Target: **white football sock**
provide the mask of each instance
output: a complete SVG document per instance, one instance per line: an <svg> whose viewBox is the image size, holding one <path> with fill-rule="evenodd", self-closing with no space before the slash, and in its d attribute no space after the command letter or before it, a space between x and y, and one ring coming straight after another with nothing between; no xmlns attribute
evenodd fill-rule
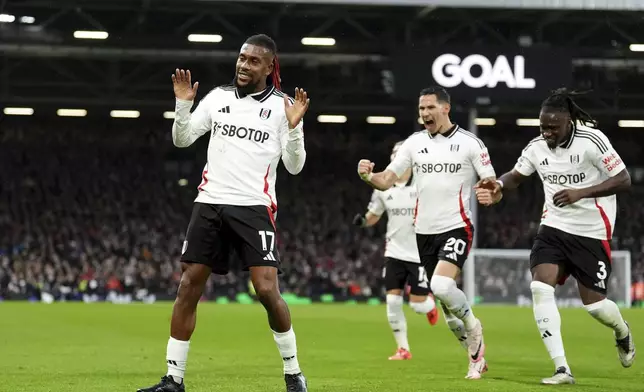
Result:
<svg viewBox="0 0 644 392"><path fill-rule="evenodd" d="M288 332L280 333L273 331L275 341L280 354L283 360L284 368L284 374L292 374L290 375L301 373L297 357L297 350L296 337L292 328L287 331Z"/></svg>
<svg viewBox="0 0 644 392"><path fill-rule="evenodd" d="M166 359L168 368L167 375L172 377L174 381L180 384L183 382L189 349L190 341L181 341L170 337L167 346L167 350Z"/></svg>
<svg viewBox="0 0 644 392"><path fill-rule="evenodd" d="M398 348L403 348L409 351L410 349L407 336L407 325L405 316L403 310L403 297L398 295L386 294L386 304L388 320L393 332Z"/></svg>
<svg viewBox="0 0 644 392"><path fill-rule="evenodd" d="M462 347L467 351L468 347L466 340L467 336L467 332L464 325L463 321L459 319L455 316L449 312L449 310L444 307L443 309L444 313L444 317L449 328L457 339Z"/></svg>
<svg viewBox="0 0 644 392"><path fill-rule="evenodd" d="M555 299L555 291L554 287L542 282L533 281L530 286L532 292L533 302L533 309L534 315L540 335L549 353L555 364L556 369L563 366L570 371L565 355L561 331L561 319Z"/></svg>
<svg viewBox="0 0 644 392"><path fill-rule="evenodd" d="M624 339L628 334L628 327L625 323L618 307L614 302L608 299L604 299L604 300L585 306L586 310L590 313L590 315L604 325L614 330L617 339Z"/></svg>
<svg viewBox="0 0 644 392"><path fill-rule="evenodd" d="M434 300L430 297L428 296L425 301L421 302L410 302L410 306L416 313L425 315L430 312L435 308L435 304Z"/></svg>
<svg viewBox="0 0 644 392"><path fill-rule="evenodd" d="M474 315L466 296L458 287L454 279L444 276L434 275L431 280L431 289L434 294L448 309L452 315L463 321L466 330L470 330L477 326L477 320Z"/></svg>

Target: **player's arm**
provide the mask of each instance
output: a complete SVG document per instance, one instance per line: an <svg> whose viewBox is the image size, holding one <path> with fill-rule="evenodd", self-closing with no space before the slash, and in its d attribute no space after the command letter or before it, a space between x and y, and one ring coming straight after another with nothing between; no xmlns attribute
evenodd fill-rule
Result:
<svg viewBox="0 0 644 392"><path fill-rule="evenodd" d="M307 97L307 93L302 89L296 88L295 93L295 98L293 99L285 95L284 99L285 107L285 119L282 125L281 134L282 156L282 160L287 171L293 175L299 174L303 168L306 160L306 152L304 143L303 126L303 117L309 107L310 101Z"/></svg>
<svg viewBox="0 0 644 392"><path fill-rule="evenodd" d="M578 196L580 199L587 198L592 198L609 196L629 190L631 186L631 177L623 161L619 155L615 150L606 136L600 132L594 144L595 149L590 152L594 167L596 167L608 177L607 180L599 184L578 190ZM559 193L554 195L555 201L562 198Z"/></svg>
<svg viewBox="0 0 644 392"><path fill-rule="evenodd" d="M392 187L399 178L394 172L386 168L385 171L377 173L367 172L361 172L360 165L363 165L363 168L370 166L370 170L372 170L374 164L367 160L361 160L359 164L359 172L362 179L367 183L374 188L378 190L383 191L387 190Z"/></svg>
<svg viewBox="0 0 644 392"><path fill-rule="evenodd" d="M285 119L281 132L282 160L285 167L290 174L295 175L299 174L303 168L306 160L306 154L303 131L303 119L294 129L290 129L288 122Z"/></svg>
<svg viewBox="0 0 644 392"><path fill-rule="evenodd" d="M370 227L375 225L379 221L386 209L384 202L382 199L381 194L378 190L374 190L369 204L366 215L358 214L354 217L353 224L360 227Z"/></svg>
<svg viewBox="0 0 644 392"><path fill-rule="evenodd" d="M367 211L366 215L358 214L354 217L353 224L360 227L364 228L373 226L377 224L381 218L381 215L377 215L371 212L372 211Z"/></svg>
<svg viewBox="0 0 644 392"><path fill-rule="evenodd" d="M532 152L529 146L524 149L515 166L512 170L504 174L494 181L487 179L482 179L476 184L475 189L478 201L482 204L487 206L498 203L502 198L502 190L513 190L519 187L521 183L537 170L532 162Z"/></svg>
<svg viewBox="0 0 644 392"><path fill-rule="evenodd" d="M506 190L513 190L519 187L521 183L523 183L530 175L525 175L521 173L516 169L513 168L511 171L504 174L495 181L499 184L501 189Z"/></svg>
<svg viewBox="0 0 644 392"><path fill-rule="evenodd" d="M577 189L567 189L557 192L553 197L553 201L556 206L562 207L566 205L572 204L581 199L586 198L592 198L609 196L629 190L631 186L631 180L630 175L624 163L619 155L615 150L606 136L602 133L598 131L597 138L593 140L594 149L589 152L593 165L610 178L599 184L585 188Z"/></svg>
<svg viewBox="0 0 644 392"><path fill-rule="evenodd" d="M199 104L196 110L191 115L190 111L194 103L198 87L198 82L195 82L192 86L190 70L186 71L177 69L175 73L172 77L176 101L175 108L175 117L172 129L172 138L175 146L181 148L189 147L200 137L207 132L211 130L212 122L210 116L208 103L211 99L212 93L208 94Z"/></svg>
<svg viewBox="0 0 644 392"><path fill-rule="evenodd" d="M471 163L475 169L481 181L485 181L492 182L496 180L496 174L491 161L488 150L485 146L482 141L478 140L474 146L471 151L470 158Z"/></svg>
<svg viewBox="0 0 644 392"><path fill-rule="evenodd" d="M631 177L623 161L608 139L602 132L598 134L601 143L596 144L596 149L593 153L594 160L593 164L609 178L609 179L600 184L583 189L583 198L605 197L629 190L631 186Z"/></svg>
<svg viewBox="0 0 644 392"><path fill-rule="evenodd" d="M631 178L627 169L623 168L620 172L602 183L597 185L582 189L582 198L592 198L609 196L626 191L631 187Z"/></svg>
<svg viewBox="0 0 644 392"><path fill-rule="evenodd" d="M383 172L373 173L374 163L367 160L360 160L358 167L358 173L362 179L374 188L381 191L389 190L406 170L412 166L412 159L411 148L408 140L404 142L398 151L394 159Z"/></svg>

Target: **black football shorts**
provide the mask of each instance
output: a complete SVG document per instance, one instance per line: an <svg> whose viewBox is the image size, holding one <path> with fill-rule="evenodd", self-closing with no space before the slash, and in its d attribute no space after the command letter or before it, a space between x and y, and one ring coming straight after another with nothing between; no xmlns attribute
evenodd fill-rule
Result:
<svg viewBox="0 0 644 392"><path fill-rule="evenodd" d="M459 228L444 233L427 235L423 234L417 234L417 243L420 259L430 277L432 276L438 261L447 261L457 266L462 269L468 257L471 248L474 229L470 226Z"/></svg>
<svg viewBox="0 0 644 392"><path fill-rule="evenodd" d="M572 275L583 286L604 295L607 293L607 283L612 271L610 245L608 241L575 235L545 225L541 225L534 241L530 257L530 265L531 269L541 264L556 264L564 269L564 276L558 284L563 284L568 276Z"/></svg>
<svg viewBox="0 0 644 392"><path fill-rule="evenodd" d="M231 253L235 253L241 261L243 270L247 271L250 267L259 266L274 266L280 274L280 259L277 247L277 233L272 212L267 206L248 206L216 205L200 203L195 203L183 246L181 260L183 262L204 264L212 268L212 273L224 275L229 272L229 264Z"/></svg>

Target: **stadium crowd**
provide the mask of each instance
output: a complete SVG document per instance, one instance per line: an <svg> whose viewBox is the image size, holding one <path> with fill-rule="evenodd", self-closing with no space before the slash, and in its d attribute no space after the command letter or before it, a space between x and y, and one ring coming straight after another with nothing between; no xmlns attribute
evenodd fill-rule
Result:
<svg viewBox="0 0 644 392"><path fill-rule="evenodd" d="M116 293L144 300L152 293L158 298L173 298L181 276L178 259L205 157L206 136L189 149L175 149L170 139L170 123L112 120L102 124L92 120L55 121L4 119L0 137L0 299L39 298L44 291L61 300L94 300ZM301 175L292 177L282 168L277 182L279 248L283 261L282 289L297 295L316 298L324 294L356 298L383 295L382 277L384 222L371 229L359 229L350 223L355 213L364 211L372 191L358 179L354 169L359 158L370 157L380 169L388 163L391 146L409 133L384 126L309 124L306 130L307 163ZM501 205L479 209L478 246L484 248L529 248L538 225L543 197L539 179L533 178L516 193L506 195ZM637 133L609 133L637 183L631 193L619 197L618 223L612 247L633 252L632 282L644 285L644 205L638 201L644 196L643 165ZM519 129L516 137L509 137L499 129L479 129L488 148L498 175L511 169L523 146L534 136L535 130ZM502 296L515 295L516 275L526 272L489 263L489 267L477 269L478 281L490 295ZM247 275L234 269L226 276L212 276L204 297L234 296L249 289Z"/></svg>

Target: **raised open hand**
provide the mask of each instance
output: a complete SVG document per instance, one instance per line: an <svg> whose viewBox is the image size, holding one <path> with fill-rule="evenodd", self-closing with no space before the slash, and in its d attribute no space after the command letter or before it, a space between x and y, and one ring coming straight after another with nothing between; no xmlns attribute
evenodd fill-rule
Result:
<svg viewBox="0 0 644 392"><path fill-rule="evenodd" d="M294 129L300 122L308 109L311 100L307 97L307 93L304 89L296 88L295 91L294 103L291 104L286 94L284 95L285 111L288 123L289 123L289 129Z"/></svg>
<svg viewBox="0 0 644 392"><path fill-rule="evenodd" d="M190 70L185 70L177 68L172 76L172 78L175 96L178 99L190 101L194 100L196 96L199 84L199 82L195 82L193 86L191 80L191 75Z"/></svg>

